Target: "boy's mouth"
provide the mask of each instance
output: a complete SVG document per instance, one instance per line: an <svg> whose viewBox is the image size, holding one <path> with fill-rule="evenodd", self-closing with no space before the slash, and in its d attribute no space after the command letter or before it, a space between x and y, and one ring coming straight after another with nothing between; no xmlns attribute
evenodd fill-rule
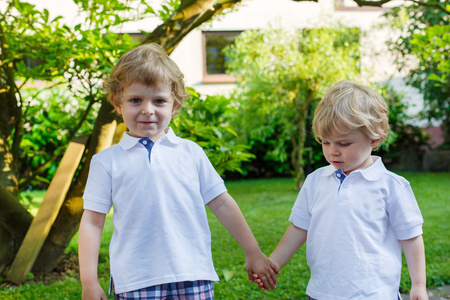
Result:
<svg viewBox="0 0 450 300"><path fill-rule="evenodd" d="M337 167L342 165L343 163L344 162L337 161L333 161L331 162L332 164L333 165Z"/></svg>
<svg viewBox="0 0 450 300"><path fill-rule="evenodd" d="M158 123L155 121L139 121L139 123L144 124L149 124Z"/></svg>

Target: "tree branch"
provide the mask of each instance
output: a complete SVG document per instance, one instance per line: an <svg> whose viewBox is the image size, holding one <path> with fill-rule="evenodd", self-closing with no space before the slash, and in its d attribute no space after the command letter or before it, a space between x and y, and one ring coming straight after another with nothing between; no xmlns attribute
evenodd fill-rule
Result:
<svg viewBox="0 0 450 300"><path fill-rule="evenodd" d="M377 1L363 0L354 0L355 3L360 7L365 6L380 7L385 4L391 1L392 0L381 0Z"/></svg>
<svg viewBox="0 0 450 300"><path fill-rule="evenodd" d="M40 165L35 169L28 172L27 176L19 185L19 189L20 191L26 188L37 176L42 174L49 165L60 158L61 158L63 149L66 147L66 143L56 149L53 153L57 153L44 163ZM70 131L68 135L67 140L69 142L75 137L76 133L81 127L87 118L87 117L93 106L96 101L94 97L91 97L88 105L76 126Z"/></svg>
<svg viewBox="0 0 450 300"><path fill-rule="evenodd" d="M318 0L294 0L292 1L299 2L307 2L305 1L310 2L318 2Z"/></svg>
<svg viewBox="0 0 450 300"><path fill-rule="evenodd" d="M94 97L91 97L87 108L85 110L83 114L79 120L78 124L70 131L68 139L69 143L75 136L76 132L80 129L82 125L85 121L94 104L96 101Z"/></svg>
<svg viewBox="0 0 450 300"><path fill-rule="evenodd" d="M436 3L429 3L417 0L410 0L414 3L415 3L420 6L428 7L432 7L442 11L443 12L449 15L450 15L450 11L446 9L446 6L440 5ZM447 0L446 2L448 2Z"/></svg>
<svg viewBox="0 0 450 300"><path fill-rule="evenodd" d="M59 155L55 155L53 156L43 164L42 164L37 168L33 170L28 172L28 176L24 180L19 183L19 191L23 191L28 185L30 185L33 180L39 175L43 173L43 172L48 166L59 158L63 157L60 153ZM59 147L55 152L61 149L63 147Z"/></svg>
<svg viewBox="0 0 450 300"><path fill-rule="evenodd" d="M146 38L143 43L158 43L165 49L168 54L172 52L183 38L194 29L204 22L221 13L225 9L232 7L242 0L223 0L219 1L213 0L183 0L178 9L172 16L159 26L150 34Z"/></svg>

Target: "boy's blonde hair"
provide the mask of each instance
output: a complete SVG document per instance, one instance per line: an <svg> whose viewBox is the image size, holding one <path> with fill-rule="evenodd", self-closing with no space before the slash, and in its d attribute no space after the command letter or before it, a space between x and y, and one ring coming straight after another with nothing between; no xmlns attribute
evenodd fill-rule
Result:
<svg viewBox="0 0 450 300"><path fill-rule="evenodd" d="M157 44L144 44L132 49L123 55L118 61L112 70L108 79L102 84L107 92L107 99L113 105L120 104L122 95L124 89L134 83L140 83L150 86L156 86L161 83L167 83L171 86L172 96L174 100L173 113L177 114L183 105L185 100L188 96L185 89L184 80L184 76L175 62L173 62L162 47Z"/></svg>
<svg viewBox="0 0 450 300"><path fill-rule="evenodd" d="M318 104L315 110L312 127L316 140L320 143L322 138L325 138L331 135L342 135L359 128L366 136L373 140L380 140L380 143L386 140L389 130L389 124L388 117L389 111L387 105L381 96L372 89L365 86L359 85L351 81L341 81L336 84L327 91L322 99Z"/></svg>

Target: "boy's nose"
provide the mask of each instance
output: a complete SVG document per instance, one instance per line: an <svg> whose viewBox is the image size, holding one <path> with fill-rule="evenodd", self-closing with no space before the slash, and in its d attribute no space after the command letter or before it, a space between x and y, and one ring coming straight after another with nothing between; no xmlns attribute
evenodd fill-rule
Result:
<svg viewBox="0 0 450 300"><path fill-rule="evenodd" d="M339 155L339 152L338 147L332 145L330 148L330 153L333 155Z"/></svg>
<svg viewBox="0 0 450 300"><path fill-rule="evenodd" d="M141 111L142 114L145 115L150 115L154 114L154 109L152 105L150 104L146 104L148 105L144 105Z"/></svg>

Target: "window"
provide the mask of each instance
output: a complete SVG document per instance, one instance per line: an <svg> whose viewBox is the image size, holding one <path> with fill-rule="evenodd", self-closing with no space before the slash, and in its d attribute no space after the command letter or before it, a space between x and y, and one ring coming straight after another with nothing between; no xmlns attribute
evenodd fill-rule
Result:
<svg viewBox="0 0 450 300"><path fill-rule="evenodd" d="M203 83L220 83L235 82L235 77L226 74L226 68L225 64L227 59L222 50L226 47L233 44L236 37L242 31L211 31L207 32L203 32L203 77Z"/></svg>
<svg viewBox="0 0 450 300"><path fill-rule="evenodd" d="M42 58L25 55L23 55L22 58L18 59L14 59L13 63L14 65L15 70L17 71L17 64L21 62L23 63L26 68L26 69L30 70L31 69L36 68L45 63L45 60Z"/></svg>

